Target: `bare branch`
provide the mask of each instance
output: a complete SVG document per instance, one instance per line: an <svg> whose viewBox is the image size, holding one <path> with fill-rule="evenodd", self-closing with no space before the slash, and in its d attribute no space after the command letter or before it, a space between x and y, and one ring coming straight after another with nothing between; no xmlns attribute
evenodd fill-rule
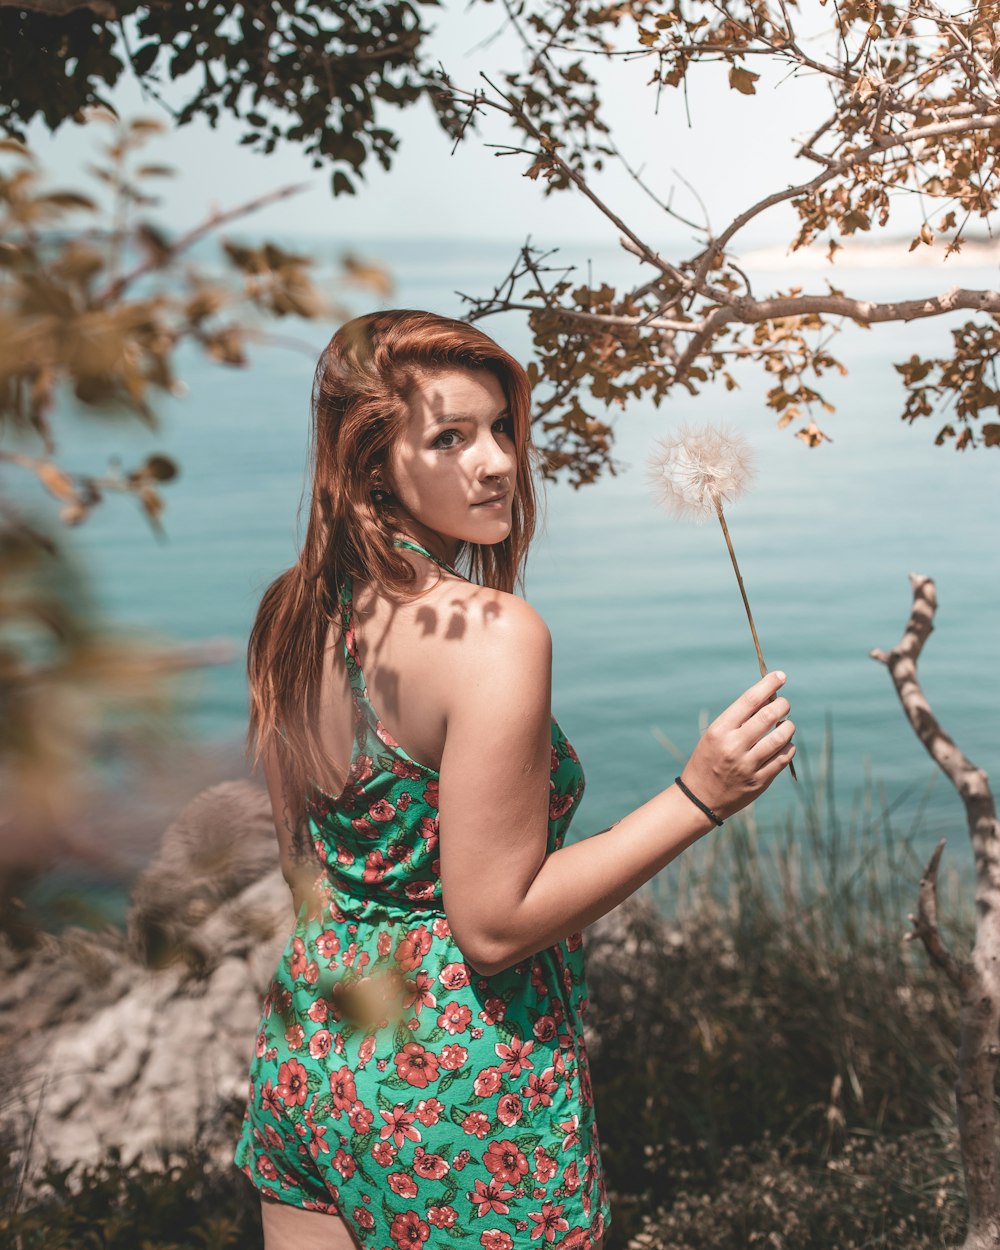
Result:
<svg viewBox="0 0 1000 1250"><path fill-rule="evenodd" d="M202 238L223 226L307 189L307 184L295 184L271 191L232 209L214 212L202 223L188 232L169 247L172 259L188 250ZM151 255L127 272L121 275L103 289L95 298L98 303L110 302L120 297L128 287L139 278L163 266L163 258Z"/></svg>
<svg viewBox="0 0 1000 1250"><path fill-rule="evenodd" d="M913 925L913 931L905 935L908 940L920 938L932 962L943 971L956 986L961 987L970 973L969 966L956 958L946 946L940 934L937 918L937 878L940 861L947 839L940 839L920 880L917 914L908 916Z"/></svg>

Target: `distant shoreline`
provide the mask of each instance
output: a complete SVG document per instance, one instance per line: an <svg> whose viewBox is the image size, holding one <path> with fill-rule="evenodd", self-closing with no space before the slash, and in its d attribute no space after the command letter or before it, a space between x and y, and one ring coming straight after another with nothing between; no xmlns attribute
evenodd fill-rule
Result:
<svg viewBox="0 0 1000 1250"><path fill-rule="evenodd" d="M977 237L962 240L960 250L952 253L945 260L946 240L937 238L932 246L922 244L910 251L912 238L897 237L884 240L851 239L839 244L832 261L828 259L829 239L791 252L788 246L772 245L750 249L737 259L743 268L762 269L788 268L833 271L853 269L936 268L943 267L968 269L1000 264L1000 239Z"/></svg>

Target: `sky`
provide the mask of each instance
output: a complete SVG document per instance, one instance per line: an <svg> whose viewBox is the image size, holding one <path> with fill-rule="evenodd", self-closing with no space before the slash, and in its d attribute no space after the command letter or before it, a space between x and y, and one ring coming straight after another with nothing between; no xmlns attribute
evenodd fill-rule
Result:
<svg viewBox="0 0 1000 1250"><path fill-rule="evenodd" d="M328 169L314 170L302 152L290 144L266 157L239 146L240 127L225 117L214 130L200 120L166 134L148 147L148 158L177 167L177 177L161 184L163 203L157 218L174 232L196 225L210 205L227 209L282 186L305 182L308 190L254 216L255 230L276 235L342 238L524 239L527 234L542 242L589 240L616 244L618 231L575 191L544 197L542 184L524 177L525 157L497 157L488 146L510 138L504 118L494 115L453 154L451 141L437 125L429 106L422 103L402 111L386 110L383 118L401 137L400 151L389 174L372 165L357 197L331 197ZM715 233L763 196L815 175L816 165L794 158L797 145L826 115L828 88L816 74L794 76L755 57L753 69L761 74L755 97L742 95L728 88L725 64L702 66L690 72L687 91L663 90L657 111L655 89L647 86L653 62L617 58L596 67L616 142L655 192L686 216L702 220L701 200ZM523 53L515 35L504 27L500 5L444 2L428 50L463 87L481 85L480 75L518 67ZM594 188L623 219L653 246L671 246L700 237L674 221L618 166L594 179ZM33 124L28 137L37 155L67 183L91 157L90 143L102 142L106 132L69 123L52 137L42 124ZM751 246L788 241L798 220L791 208L780 205L740 235ZM111 98L123 116L157 116L159 107L131 82L120 85ZM895 233L907 233L908 222L921 220L914 204L908 204ZM824 38L819 27L804 39L815 53ZM825 25L828 9L816 7L811 19Z"/></svg>

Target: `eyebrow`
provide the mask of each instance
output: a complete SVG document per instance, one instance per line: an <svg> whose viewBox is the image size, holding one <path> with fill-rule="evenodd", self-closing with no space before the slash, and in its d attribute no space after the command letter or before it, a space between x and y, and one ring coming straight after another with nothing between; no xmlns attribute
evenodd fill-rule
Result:
<svg viewBox="0 0 1000 1250"><path fill-rule="evenodd" d="M432 428L437 428L438 426L454 424L476 424L476 419L468 415L446 415L435 419L432 424ZM493 420L497 420L504 417L509 417L512 415L508 407L496 414Z"/></svg>

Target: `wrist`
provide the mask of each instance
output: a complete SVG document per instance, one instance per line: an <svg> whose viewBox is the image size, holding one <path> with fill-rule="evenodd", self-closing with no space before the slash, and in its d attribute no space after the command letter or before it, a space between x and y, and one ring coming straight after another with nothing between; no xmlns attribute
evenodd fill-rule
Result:
<svg viewBox="0 0 1000 1250"><path fill-rule="evenodd" d="M679 774L675 779L675 783L678 789L685 797L689 801L702 812L705 817L710 820L715 827L722 827L724 821L720 815L685 783Z"/></svg>

